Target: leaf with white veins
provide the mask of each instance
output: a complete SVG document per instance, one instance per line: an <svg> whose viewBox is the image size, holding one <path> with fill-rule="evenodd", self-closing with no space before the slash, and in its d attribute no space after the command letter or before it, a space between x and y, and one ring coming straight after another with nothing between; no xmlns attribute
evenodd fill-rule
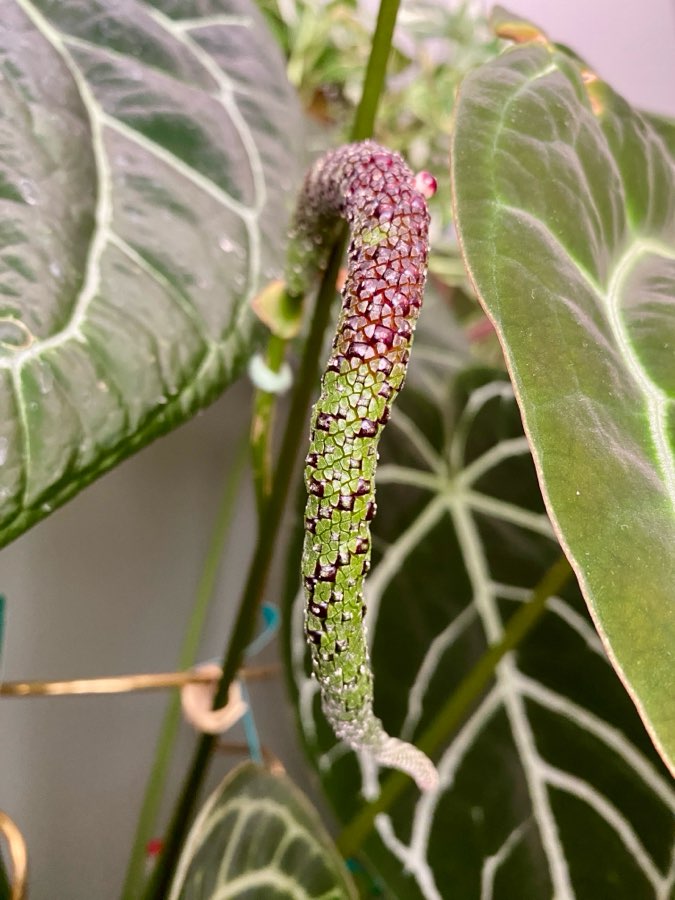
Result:
<svg viewBox="0 0 675 900"><path fill-rule="evenodd" d="M551 519L578 578L603 643L664 760L675 772L675 605L673 595L675 580L675 162L666 142L673 128L653 125L580 62L553 44L539 42L517 46L465 78L458 102L452 152L456 225L471 280L501 340Z"/></svg>
<svg viewBox="0 0 675 900"><path fill-rule="evenodd" d="M250 763L244 763L229 774L206 802L188 835L168 900L232 900L258 897L301 900L349 900L356 895L345 865L324 829L315 811L304 796L285 775L275 775Z"/></svg>
<svg viewBox="0 0 675 900"><path fill-rule="evenodd" d="M289 199L299 172L300 113L280 57L253 4L240 0L133 0L114 4L98 0L0 0L0 130L0 544L5 544L125 456L191 416L230 383L251 351L256 327L247 303L280 267Z"/></svg>
<svg viewBox="0 0 675 900"><path fill-rule="evenodd" d="M550 598L542 618L524 643L500 662L490 686L437 758L441 789L422 796L413 787L375 822L375 833L364 843L364 853L394 898L437 900L444 898L594 900L598 897L670 899L675 879L675 793L630 700L612 671L576 585L570 583L560 596ZM409 381L382 442L382 459L378 473L378 513L374 521L374 565L366 586L368 630L376 681L375 710L391 733L413 741L430 726L449 697L489 645L501 639L507 623L560 552L545 511L511 386L480 373L463 375L452 389L446 350L421 339L413 349ZM333 806L344 824L357 814L363 801L379 794L379 775L334 741L320 714L317 686L308 676L296 556L289 561L290 612L287 650L301 733ZM421 328L441 335L445 327L430 308Z"/></svg>

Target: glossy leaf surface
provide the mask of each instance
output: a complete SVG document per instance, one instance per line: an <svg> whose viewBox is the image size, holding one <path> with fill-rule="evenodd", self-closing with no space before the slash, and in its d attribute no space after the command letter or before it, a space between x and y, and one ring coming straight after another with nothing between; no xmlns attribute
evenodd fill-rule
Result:
<svg viewBox="0 0 675 900"><path fill-rule="evenodd" d="M673 887L673 864L675 792L634 708L610 666L575 583L551 599L539 623L519 649L500 662L492 684L438 756L441 789L421 796L411 783L405 796L379 817L364 850L389 897L435 900L451 897L539 900L543 898L669 898ZM508 622L560 552L545 511L511 385L480 372L465 374L452 386L446 349L418 339L413 349L410 376L382 440L373 541L374 565L366 585L367 623L375 675L375 710L391 733L413 741L433 723L442 707L489 645L499 640ZM316 683L308 678L301 592L289 602L288 654L301 734L343 825L359 812L363 799L379 795L379 776L334 740L321 714ZM448 326L444 320L422 318L420 324L441 335ZM289 586L297 588L297 552L290 564Z"/></svg>
<svg viewBox="0 0 675 900"><path fill-rule="evenodd" d="M286 897L301 900L348 900L355 897L345 865L324 829L316 813L302 793L284 776L277 776L247 762L229 774L209 799L198 816L188 837L168 900L230 900L259 897L281 900Z"/></svg>
<svg viewBox="0 0 675 900"><path fill-rule="evenodd" d="M664 759L675 767L675 602L675 166L665 140L654 126L580 63L551 44L529 43L509 50L465 79L458 103L452 153L456 224L469 274L502 343L551 518L576 573L604 645Z"/></svg>
<svg viewBox="0 0 675 900"><path fill-rule="evenodd" d="M8 541L112 465L212 400L236 375L251 349L254 328L247 302L277 270L284 246L287 209L302 160L298 159L299 113L282 61L253 4L240 0L157 0L153 3L61 0L0 0L2 142L0 159L0 544Z"/></svg>

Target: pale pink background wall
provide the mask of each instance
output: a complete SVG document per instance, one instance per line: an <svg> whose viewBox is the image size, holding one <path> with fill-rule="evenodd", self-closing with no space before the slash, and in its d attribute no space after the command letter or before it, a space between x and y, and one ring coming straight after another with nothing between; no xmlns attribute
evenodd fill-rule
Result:
<svg viewBox="0 0 675 900"><path fill-rule="evenodd" d="M570 45L592 65L601 77L608 81L631 102L654 112L675 114L675 0L557 0L512 0L504 6L538 23L557 41ZM493 4L482 4L482 8L489 9Z"/></svg>

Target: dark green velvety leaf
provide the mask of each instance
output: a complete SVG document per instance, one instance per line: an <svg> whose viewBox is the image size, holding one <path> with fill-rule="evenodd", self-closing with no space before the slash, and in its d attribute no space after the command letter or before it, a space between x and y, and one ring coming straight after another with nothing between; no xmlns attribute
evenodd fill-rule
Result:
<svg viewBox="0 0 675 900"><path fill-rule="evenodd" d="M363 851L388 897L406 900L457 898L504 900L670 898L675 874L673 860L675 796L667 773L606 656L576 584L570 583L560 596L550 597L544 614L526 641L499 664L492 684L439 754L440 789L421 796L411 783L407 793L377 820ZM480 370L455 378L448 370L448 353L422 339L414 346L409 380L382 439L373 540L374 564L366 585L367 619L375 678L375 707L389 733L414 741L432 723L452 692L489 646L500 639L509 620L560 553L542 498L511 384ZM309 678L297 549L289 565L288 661L301 735L341 822L348 823L365 801L380 794L379 774L334 739L321 714L316 682ZM435 315L427 330L442 334L446 326Z"/></svg>
<svg viewBox="0 0 675 900"><path fill-rule="evenodd" d="M168 900L226 900L262 898L269 900L349 900L356 896L345 866L310 803L286 776L277 776L250 763L244 763L228 775L209 799L198 816L188 837Z"/></svg>
<svg viewBox="0 0 675 900"><path fill-rule="evenodd" d="M299 170L300 114L280 57L252 2L245 0L163 0L110 3L105 0L0 0L0 527L0 543L7 542L119 460L182 421L212 399L237 375L251 350L256 330L248 302L280 268L288 209Z"/></svg>
<svg viewBox="0 0 675 900"><path fill-rule="evenodd" d="M663 758L675 772L675 667L673 663L675 644L675 272L675 167L665 122L658 129L569 54L551 44L524 43L471 74L464 82L458 103L452 153L456 224L469 274L502 343L551 519L576 573L604 645Z"/></svg>

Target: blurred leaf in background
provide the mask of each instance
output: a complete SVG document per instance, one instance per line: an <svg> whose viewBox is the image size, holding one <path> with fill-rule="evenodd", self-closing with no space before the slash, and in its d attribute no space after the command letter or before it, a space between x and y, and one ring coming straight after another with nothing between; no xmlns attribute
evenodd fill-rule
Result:
<svg viewBox="0 0 675 900"><path fill-rule="evenodd" d="M254 898L291 897L307 900L355 900L357 895L346 867L311 804L284 774L274 774L251 763L244 763L228 774L200 811L188 836L168 900L218 900Z"/></svg>
<svg viewBox="0 0 675 900"><path fill-rule="evenodd" d="M448 153L456 90L465 73L496 55L502 43L490 30L486 18L477 12L475 3L461 1L453 6L433 0L412 0L403 3L398 16L386 90L381 99L374 137L387 146L402 153L413 169L429 169L438 180L438 191L430 203L432 231L430 268L444 283L452 287L465 285L466 281L451 223ZM360 92L362 72L368 58L368 41L376 5L338 0L317 3L312 0L261 0L260 4L286 53L288 77L298 90L306 112L320 125L315 141L321 149L345 141ZM476 319L477 307L472 306L470 318Z"/></svg>

